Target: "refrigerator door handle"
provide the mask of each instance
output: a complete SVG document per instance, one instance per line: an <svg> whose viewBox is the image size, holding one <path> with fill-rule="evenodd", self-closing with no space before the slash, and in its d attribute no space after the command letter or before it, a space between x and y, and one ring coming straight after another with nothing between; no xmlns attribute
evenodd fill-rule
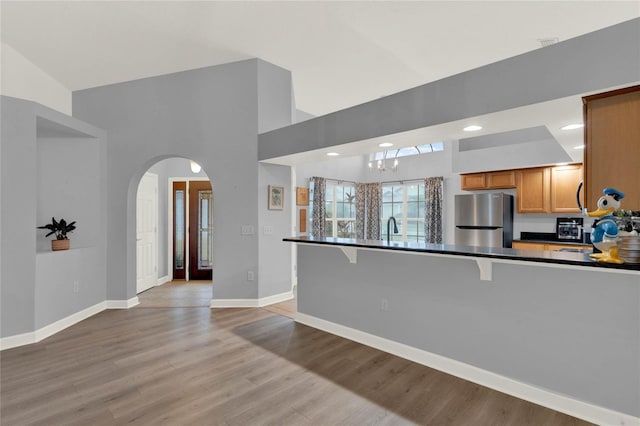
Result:
<svg viewBox="0 0 640 426"><path fill-rule="evenodd" d="M503 227L487 226L456 226L456 228L463 229L467 229L488 230L493 230L500 229Z"/></svg>

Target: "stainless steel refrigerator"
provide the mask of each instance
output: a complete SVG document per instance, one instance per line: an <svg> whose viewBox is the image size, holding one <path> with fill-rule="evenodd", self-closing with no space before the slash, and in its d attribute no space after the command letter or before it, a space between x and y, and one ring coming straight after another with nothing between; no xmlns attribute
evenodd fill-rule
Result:
<svg viewBox="0 0 640 426"><path fill-rule="evenodd" d="M513 236L513 195L501 193L479 193L477 194L465 194L455 195L455 243L459 245L493 247L511 247Z"/></svg>

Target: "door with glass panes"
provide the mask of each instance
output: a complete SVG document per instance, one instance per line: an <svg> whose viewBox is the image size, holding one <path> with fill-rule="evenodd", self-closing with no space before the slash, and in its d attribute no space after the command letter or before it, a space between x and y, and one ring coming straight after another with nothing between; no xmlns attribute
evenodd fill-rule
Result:
<svg viewBox="0 0 640 426"><path fill-rule="evenodd" d="M207 181L173 182L174 219L173 234L173 275L174 279L205 280L212 280L212 273L213 245L212 239L213 225L213 197L211 184Z"/></svg>

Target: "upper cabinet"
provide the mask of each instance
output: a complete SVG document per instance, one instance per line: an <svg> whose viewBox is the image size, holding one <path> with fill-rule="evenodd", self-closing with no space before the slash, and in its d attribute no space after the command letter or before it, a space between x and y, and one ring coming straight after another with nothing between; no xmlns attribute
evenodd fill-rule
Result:
<svg viewBox="0 0 640 426"><path fill-rule="evenodd" d="M516 188L516 205L518 213L579 213L576 197L577 188L583 177L582 165L577 164L562 166L555 166L466 174L461 175L461 188L465 190Z"/></svg>
<svg viewBox="0 0 640 426"><path fill-rule="evenodd" d="M486 173L472 173L468 174L461 174L461 188L464 190L487 189L486 182Z"/></svg>
<svg viewBox="0 0 640 426"><path fill-rule="evenodd" d="M517 170L516 175L517 187L517 212L522 213L579 213L576 197L576 193L579 183L582 179L582 166L577 164L563 166L547 167Z"/></svg>
<svg viewBox="0 0 640 426"><path fill-rule="evenodd" d="M585 172L585 206L590 210L594 210L598 199L602 196L602 190L606 187L613 187L623 192L626 196L622 201L622 208L636 210L640 208L640 85L610 92L584 97L585 139L585 152L584 156Z"/></svg>
<svg viewBox="0 0 640 426"><path fill-rule="evenodd" d="M515 177L515 170L506 170L502 171L463 174L461 174L461 189L466 190L493 189L500 189L513 188L516 186Z"/></svg>
<svg viewBox="0 0 640 426"><path fill-rule="evenodd" d="M580 213L577 202L576 193L579 182L583 180L583 171L582 166L578 164L553 167L550 170L550 206L551 212L558 213ZM584 205L581 193L581 204Z"/></svg>
<svg viewBox="0 0 640 426"><path fill-rule="evenodd" d="M550 213L550 171L546 166L541 168L524 169L516 171L516 186L517 194L516 199L517 211L520 213Z"/></svg>

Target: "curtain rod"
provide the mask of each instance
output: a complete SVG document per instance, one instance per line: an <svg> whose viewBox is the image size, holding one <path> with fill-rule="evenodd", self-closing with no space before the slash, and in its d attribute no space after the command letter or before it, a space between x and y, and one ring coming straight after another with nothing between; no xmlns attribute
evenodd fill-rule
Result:
<svg viewBox="0 0 640 426"><path fill-rule="evenodd" d="M419 178L415 179L403 179L388 181L384 181L378 182L382 184L392 183L396 183L415 182L424 182L425 178Z"/></svg>
<svg viewBox="0 0 640 426"><path fill-rule="evenodd" d="M325 178L325 180L330 181L341 183L345 182L354 184L359 183L379 183L383 184L394 183L417 182L424 182L425 178L405 179L401 179L389 181L369 182L355 182L350 180L338 179L329 178ZM311 180L311 178L308 179Z"/></svg>
<svg viewBox="0 0 640 426"><path fill-rule="evenodd" d="M358 183L353 181L341 179L325 178L325 180L330 181L332 181L340 183L346 182L354 184ZM308 179L311 180L311 179L312 178Z"/></svg>

